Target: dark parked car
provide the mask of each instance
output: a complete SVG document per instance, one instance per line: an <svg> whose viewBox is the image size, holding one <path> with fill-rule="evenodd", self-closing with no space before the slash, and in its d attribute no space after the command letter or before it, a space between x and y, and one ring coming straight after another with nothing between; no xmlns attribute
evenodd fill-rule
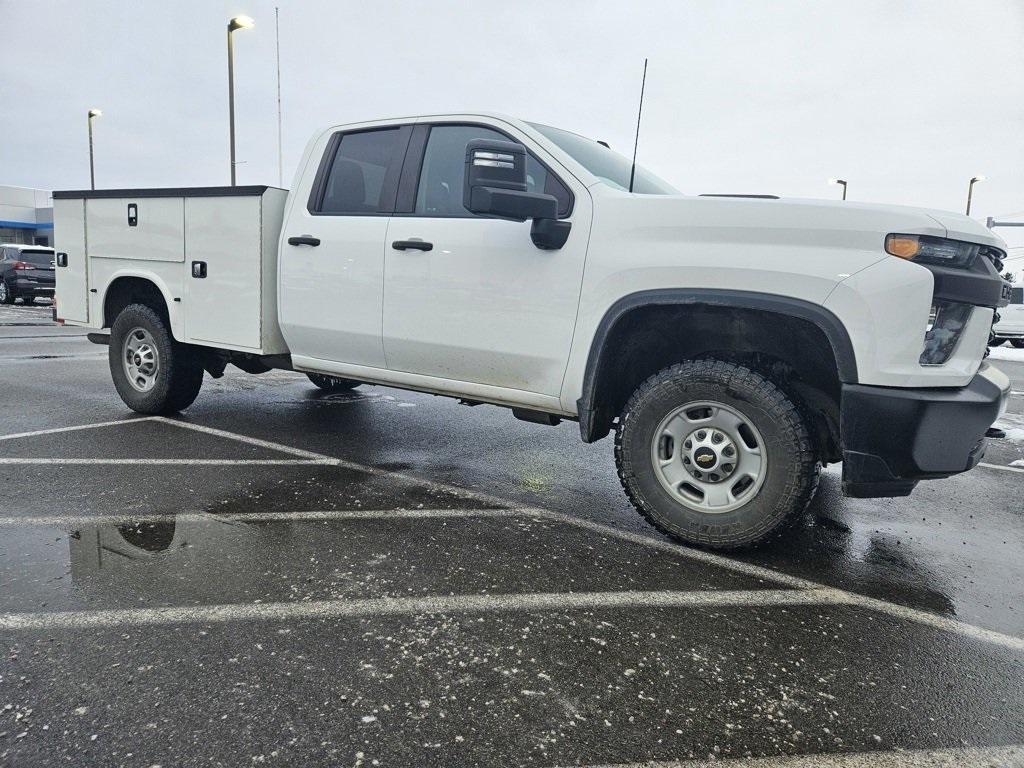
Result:
<svg viewBox="0 0 1024 768"><path fill-rule="evenodd" d="M21 298L25 304L33 303L36 297L53 297L55 288L54 248L27 245L3 244L0 248L0 304L13 304L17 298Z"/></svg>

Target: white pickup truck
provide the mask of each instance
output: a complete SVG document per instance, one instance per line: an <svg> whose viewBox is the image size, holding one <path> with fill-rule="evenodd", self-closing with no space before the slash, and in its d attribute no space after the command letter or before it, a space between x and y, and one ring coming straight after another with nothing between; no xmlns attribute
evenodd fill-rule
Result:
<svg viewBox="0 0 1024 768"><path fill-rule="evenodd" d="M994 310L1007 302L1010 288L999 276L1006 244L963 215L899 207L736 195L686 196L602 144L569 132L484 112L413 117L330 127L310 140L289 193L269 186L55 192L58 320L94 330L92 340L109 344L110 368L116 389L129 408L148 414L179 411L197 398L205 371L216 378L230 363L252 374L280 368L305 372L317 386L339 389L377 383L509 407L521 419L548 425L577 420L583 440L596 441L614 430L617 470L630 501L654 526L684 542L719 548L747 546L775 534L810 502L822 464L842 461L844 491L851 496L905 496L921 479L946 477L973 468L984 452L986 432L1005 407L1010 381L984 360Z"/></svg>

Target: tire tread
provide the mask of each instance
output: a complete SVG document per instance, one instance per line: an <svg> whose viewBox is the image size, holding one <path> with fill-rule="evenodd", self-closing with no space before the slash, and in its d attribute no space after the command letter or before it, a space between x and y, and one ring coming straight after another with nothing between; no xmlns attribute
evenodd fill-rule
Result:
<svg viewBox="0 0 1024 768"><path fill-rule="evenodd" d="M816 492L820 476L820 465L801 409L775 383L764 375L740 364L708 357L678 363L657 372L639 385L625 405L615 428L615 459L618 477L632 505L656 529L681 543L717 549L736 549L763 544L781 535L806 509ZM632 457L627 456L624 447L624 434L631 418L635 416L657 389L673 382L696 380L712 380L728 390L740 382L748 386L752 383L761 400L773 409L789 440L797 446L798 458L794 472L790 472L782 497L784 501L776 506L776 514L765 519L760 526L733 534L708 525L698 529L673 526L657 515L650 505L640 494L636 484Z"/></svg>

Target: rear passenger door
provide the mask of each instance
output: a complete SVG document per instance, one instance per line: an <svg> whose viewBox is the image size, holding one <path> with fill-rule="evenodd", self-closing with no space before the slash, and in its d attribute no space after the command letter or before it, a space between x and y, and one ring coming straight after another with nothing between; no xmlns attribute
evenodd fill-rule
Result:
<svg viewBox="0 0 1024 768"><path fill-rule="evenodd" d="M463 206L466 143L476 138L524 142L524 138L489 124L452 123L418 125L409 147L396 210L387 235L384 301L384 344L390 370L518 390L554 397L559 395L574 330L590 226L591 204L586 188L549 158L545 163L528 144L527 174L529 191L551 193L559 202L559 217L573 222L566 246L549 252L536 248L530 239L530 224L475 216ZM427 251L408 247L420 239Z"/></svg>
<svg viewBox="0 0 1024 768"><path fill-rule="evenodd" d="M294 193L295 200L284 223L279 269L280 281L280 323L293 356L377 368L386 368L382 340L382 305L385 236L394 205L399 175L412 127L391 125L335 132L322 138L312 157L320 159L315 175L307 171Z"/></svg>

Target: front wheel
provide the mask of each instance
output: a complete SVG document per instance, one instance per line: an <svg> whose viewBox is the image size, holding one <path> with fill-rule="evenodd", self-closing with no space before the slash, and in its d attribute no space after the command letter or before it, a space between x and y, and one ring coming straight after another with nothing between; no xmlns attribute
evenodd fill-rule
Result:
<svg viewBox="0 0 1024 768"><path fill-rule="evenodd" d="M657 528L684 543L722 549L737 548L765 542L807 506L817 487L819 467L805 420L795 404L770 379L743 366L714 359L703 359L670 366L648 379L633 393L616 427L616 460L619 476L629 498L641 514Z"/></svg>
<svg viewBox="0 0 1024 768"><path fill-rule="evenodd" d="M194 402L201 388L204 370L201 360L192 348L175 340L163 318L151 307L134 303L125 308L116 318L111 329L108 358L112 377L116 388L123 401L133 410L146 414L169 414L182 410Z"/></svg>
<svg viewBox="0 0 1024 768"><path fill-rule="evenodd" d="M1010 339L1011 343L1013 347L1018 348L1024 348L1024 339Z"/></svg>

